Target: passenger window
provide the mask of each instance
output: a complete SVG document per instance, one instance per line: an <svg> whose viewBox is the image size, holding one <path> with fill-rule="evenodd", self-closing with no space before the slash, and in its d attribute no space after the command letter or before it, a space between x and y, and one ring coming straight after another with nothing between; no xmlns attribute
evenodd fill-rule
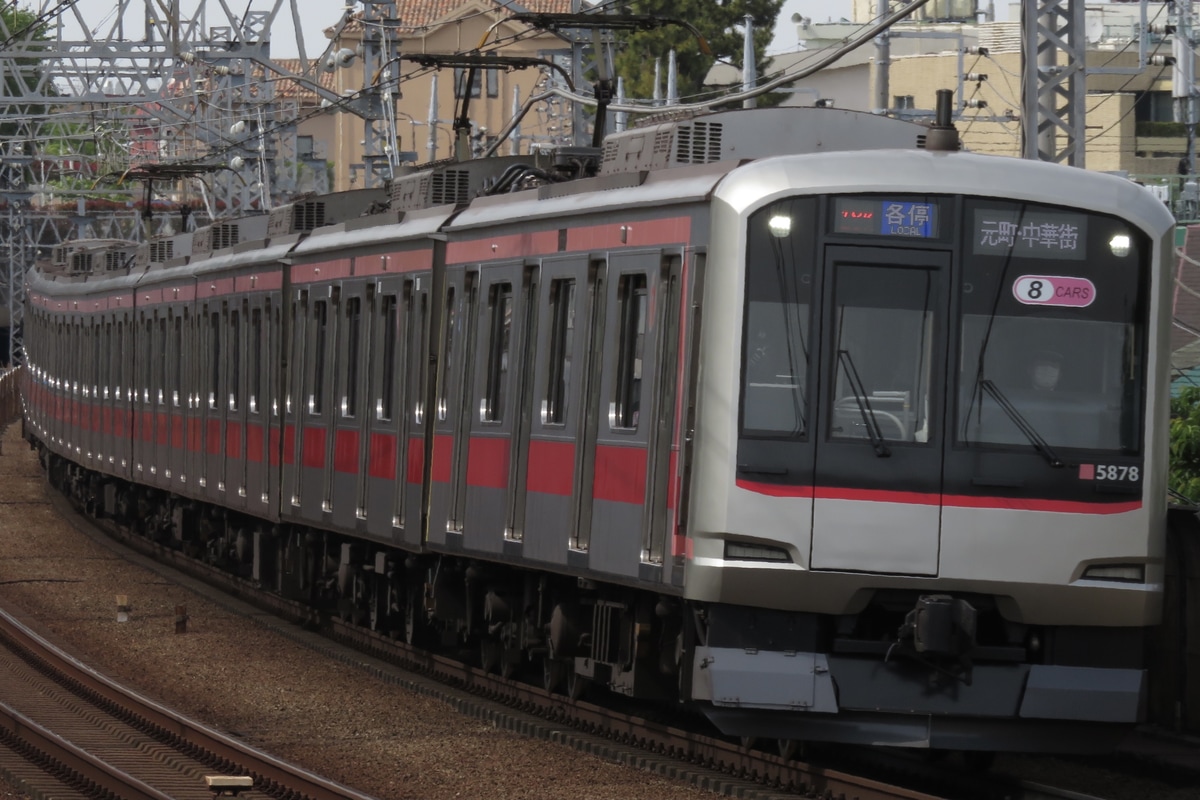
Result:
<svg viewBox="0 0 1200 800"><path fill-rule="evenodd" d="M347 300L345 317L346 327L346 361L344 371L344 380L341 404L341 413L343 417L352 418L357 416L357 370L360 353L361 298L354 297Z"/></svg>
<svg viewBox="0 0 1200 800"><path fill-rule="evenodd" d="M240 356L242 348L241 337L241 318L239 310L235 309L229 312L230 322L230 365L228 406L230 411L236 412L239 408L240 396Z"/></svg>
<svg viewBox="0 0 1200 800"><path fill-rule="evenodd" d="M455 287L451 286L447 289L446 302L445 344L443 356L440 360L440 369L441 375L437 408L438 421L445 421L447 416L449 385L450 363L455 358L454 345L454 339L458 321L458 312Z"/></svg>
<svg viewBox="0 0 1200 800"><path fill-rule="evenodd" d="M639 274L627 274L620 277L618 285L618 355L615 394L610 413L610 428L634 430L638 428L642 379L642 368L648 294L646 276Z"/></svg>
<svg viewBox="0 0 1200 800"><path fill-rule="evenodd" d="M216 410L218 406L219 379L221 364L221 340L220 333L221 323L220 314L213 312L209 317L210 352L211 356L209 379L208 406L210 410Z"/></svg>
<svg viewBox="0 0 1200 800"><path fill-rule="evenodd" d="M323 413L324 376L325 368L325 346L327 334L327 301L317 301L314 306L314 353L313 382L312 393L309 398L309 413L313 415L319 415Z"/></svg>
<svg viewBox="0 0 1200 800"><path fill-rule="evenodd" d="M549 295L550 307L550 346L547 384L543 402L543 424L561 425L565 423L575 327L574 311L576 283L574 279L561 279L551 282Z"/></svg>
<svg viewBox="0 0 1200 800"><path fill-rule="evenodd" d="M493 284L489 292L489 309L490 313L487 369L481 421L498 423L503 420L505 399L508 385L510 341L511 337L513 297L511 283Z"/></svg>
<svg viewBox="0 0 1200 800"><path fill-rule="evenodd" d="M396 344L400 333L398 329L398 314L397 297L393 295L383 296L382 316L384 321L384 328L382 340L382 375L381 395L377 407L377 415L380 420L389 421L393 418L395 389L395 370Z"/></svg>
<svg viewBox="0 0 1200 800"><path fill-rule="evenodd" d="M251 311L250 341L248 343L250 391L248 401L248 409L251 414L260 414L259 401L261 396L262 384L261 368L262 368L261 350L263 346L262 331L262 313L261 309L256 308Z"/></svg>

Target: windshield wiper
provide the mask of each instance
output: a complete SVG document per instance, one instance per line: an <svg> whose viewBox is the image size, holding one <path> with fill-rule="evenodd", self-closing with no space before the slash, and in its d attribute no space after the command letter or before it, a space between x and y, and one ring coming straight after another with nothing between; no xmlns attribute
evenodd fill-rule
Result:
<svg viewBox="0 0 1200 800"><path fill-rule="evenodd" d="M980 379L979 384L996 402L1017 426L1034 447L1047 461L1052 468L1062 468L1066 465L1049 444L1038 432L1020 413L1012 403L990 379Z"/></svg>
<svg viewBox="0 0 1200 800"><path fill-rule="evenodd" d="M875 450L877 457L890 457L891 451L884 438L874 411L866 397L865 388L858 374L848 350L838 350L838 359L844 361L848 380L869 438Z"/></svg>

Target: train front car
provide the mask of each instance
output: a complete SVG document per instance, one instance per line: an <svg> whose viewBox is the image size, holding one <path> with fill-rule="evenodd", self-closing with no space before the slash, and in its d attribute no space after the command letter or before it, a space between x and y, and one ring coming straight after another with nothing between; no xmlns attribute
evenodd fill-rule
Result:
<svg viewBox="0 0 1200 800"><path fill-rule="evenodd" d="M963 153L911 150L804 155L766 159L736 169L715 196L712 262L743 267L709 272L687 592L697 610L690 692L721 731L739 736L974 750L1096 750L1110 747L1145 714L1147 687L1142 638L1160 615L1164 540L1171 214L1143 188L1121 178L1053 165Z"/></svg>

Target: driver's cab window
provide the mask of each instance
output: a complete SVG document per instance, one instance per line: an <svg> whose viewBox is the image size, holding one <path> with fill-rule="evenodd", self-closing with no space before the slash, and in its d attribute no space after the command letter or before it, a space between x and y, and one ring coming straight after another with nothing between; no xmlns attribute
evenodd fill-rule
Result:
<svg viewBox="0 0 1200 800"><path fill-rule="evenodd" d="M933 433L930 428L930 385L933 359L934 303L934 275L930 270L874 266L842 265L837 270L835 298L834 380L832 386L830 434L833 439L881 439L885 442L924 444L930 441Z"/></svg>

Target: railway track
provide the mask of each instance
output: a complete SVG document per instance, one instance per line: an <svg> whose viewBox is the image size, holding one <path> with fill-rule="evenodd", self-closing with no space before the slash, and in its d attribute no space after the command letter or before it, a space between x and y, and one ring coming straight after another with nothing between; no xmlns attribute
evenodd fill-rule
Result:
<svg viewBox="0 0 1200 800"><path fill-rule="evenodd" d="M373 798L286 763L172 711L113 682L58 649L7 612L0 612L0 744L26 763L8 771L40 793L57 798L118 798L122 800L189 800L209 797L220 787L237 787L243 799L369 800Z"/></svg>
<svg viewBox="0 0 1200 800"><path fill-rule="evenodd" d="M432 654L333 617L314 619L308 607L260 590L255 585L106 522L100 523L78 514L65 499L58 499L58 510L91 535L110 537L163 565L196 579L222 593L244 600L275 615L280 621L276 631L313 647L313 640L292 623L319 628L327 643L315 645L324 655L347 662L412 691L438 698L462 713L499 728L551 742L695 785L725 796L770 800L799 796L867 800L932 800L936 798L1027 800L1056 797L1086 800L1081 794L957 772L907 759L852 759L841 768L837 757L819 763L786 758L775 753L556 694L537 686L502 677L447 656Z"/></svg>

